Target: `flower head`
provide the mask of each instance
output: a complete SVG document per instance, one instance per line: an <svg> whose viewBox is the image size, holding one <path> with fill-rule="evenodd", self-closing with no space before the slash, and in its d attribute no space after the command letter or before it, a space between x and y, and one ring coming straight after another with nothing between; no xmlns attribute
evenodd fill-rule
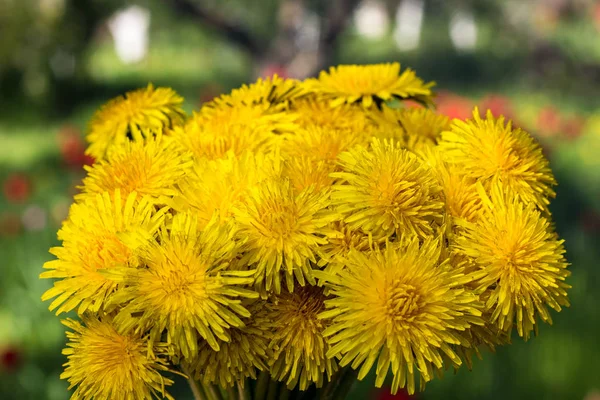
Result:
<svg viewBox="0 0 600 400"><path fill-rule="evenodd" d="M276 294L281 292L280 273L284 273L288 291L294 291L294 276L302 286L307 281L314 285L311 263L316 263L319 246L327 243L327 237L333 234L327 225L338 217L328 209L329 203L329 191L317 191L310 187L296 195L288 178L268 179L251 189L249 197L245 203L234 209L235 220L239 227L238 237L247 239L243 247L244 254L241 262L250 265L256 265L255 283L258 290L273 290Z"/></svg>
<svg viewBox="0 0 600 400"><path fill-rule="evenodd" d="M346 267L327 278L332 298L325 300L327 310L319 315L324 319L331 319L331 325L323 332L330 346L327 356L340 358L340 366L350 365L355 369L360 368L358 378L363 379L377 360L377 373L376 386L380 388L391 366L393 376L392 393L405 386L412 395L415 389L414 377L419 374L424 382L432 380L434 371L443 367L443 360L446 356L456 367L462 362L450 346L468 343L462 333L473 324L482 324L477 296L464 288L469 279L458 269L448 269L445 261L440 262L439 240L425 239L421 245L419 238L413 237L387 246L385 250L376 250L369 252L351 251L345 261Z"/></svg>
<svg viewBox="0 0 600 400"><path fill-rule="evenodd" d="M399 236L406 234L414 234L424 237L434 233L434 225L442 222L444 211L444 204L442 197L442 190L432 170L416 156L393 141L380 141L374 138L370 150L359 146L341 154L338 162L343 171L330 175L343 181L333 185L332 202L350 229L355 230L359 229L378 235L389 236L395 233Z"/></svg>
<svg viewBox="0 0 600 400"><path fill-rule="evenodd" d="M316 160L320 160L335 164L336 159L340 153L360 144L367 145L370 138L367 131L360 129L334 129L313 125L303 129L299 129L293 134L285 135L284 140L281 144L282 153L286 158L290 159L298 157L309 157Z"/></svg>
<svg viewBox="0 0 600 400"><path fill-rule="evenodd" d="M136 247L153 239L164 219L166 209L157 210L150 198L146 197L141 198L134 192L123 198L118 190L111 194L105 192L89 198L85 202L71 206L69 217L57 235L63 242L61 247L54 247L49 251L58 258L44 264L46 271L41 274L40 278L58 278L54 286L43 294L42 301L57 297L49 306L50 311L57 308L57 314L70 311L79 306L77 313L81 314L86 311L99 312L117 288L116 283L106 278L101 271L124 266L137 267L141 264L136 253ZM133 235L138 238L137 243L128 243L126 237Z"/></svg>
<svg viewBox="0 0 600 400"><path fill-rule="evenodd" d="M189 174L178 184L179 192L172 201L173 208L181 212L189 211L197 217L200 230L211 220L215 213L218 213L220 222L224 222L233 216L233 208L244 202L251 188L269 176L278 174L278 165L279 161L276 156L256 154L249 152L237 157L231 151L224 158L215 160L201 159L196 161Z"/></svg>
<svg viewBox="0 0 600 400"><path fill-rule="evenodd" d="M107 158L85 168L89 175L83 180L82 193L74 197L78 200L88 198L105 191L112 192L119 188L123 197L134 191L142 195L148 195L160 202L164 203L166 199L172 197L178 193L175 186L186 174L191 167L192 161L190 154L181 152L169 138L160 136L156 138L151 138L144 142L127 142L122 146L113 150Z"/></svg>
<svg viewBox="0 0 600 400"><path fill-rule="evenodd" d="M71 398L76 399L89 400L93 399L104 400L119 398L135 400L142 400L154 398L174 399L165 390L165 386L173 385L173 381L160 373L169 371L165 355L166 347L164 343L156 343L149 353L147 341L139 334L123 334L118 332L110 317L99 318L89 315L82 316L83 324L69 318L62 323L73 331L67 333L68 342L63 354L69 358L60 377L69 381L70 389L77 386Z"/></svg>
<svg viewBox="0 0 600 400"><path fill-rule="evenodd" d="M290 157L285 160L283 168L283 175L290 178L290 182L296 193L300 193L306 189L312 188L317 191L329 189L335 180L329 175L334 172L336 165L326 160L321 160L306 156Z"/></svg>
<svg viewBox="0 0 600 400"><path fill-rule="evenodd" d="M469 221L475 221L479 216L479 212L481 208L481 199L476 188L476 181L472 178L461 174L457 166L447 163L443 158L443 154L435 147L431 148L429 147L416 151L416 154L423 159L423 161L429 165L436 176L439 183L442 188L444 196L445 209L448 216L457 219L463 219Z"/></svg>
<svg viewBox="0 0 600 400"><path fill-rule="evenodd" d="M306 80L305 84L308 90L331 100L331 105L336 106L346 103L362 103L362 107L369 108L375 103L380 103L394 98L409 99L415 99L425 102L431 102L432 94L431 88L433 83L424 83L411 69L407 69L400 73L400 64L396 63L360 65L342 65L330 68L329 72L322 71L317 79Z"/></svg>
<svg viewBox="0 0 600 400"><path fill-rule="evenodd" d="M441 133L450 127L450 121L448 117L438 114L431 110L423 108L411 108L407 109L402 109L398 114L398 121L405 131L406 137L406 147L413 150L426 146L430 147L436 144L441 136Z"/></svg>
<svg viewBox="0 0 600 400"><path fill-rule="evenodd" d="M114 304L124 305L114 320L122 330L140 332L150 330L150 341L157 342L166 329L167 342L175 345L187 360L198 353L198 338L202 338L215 350L219 350L220 346L217 338L223 341L230 341L228 329L232 327L244 327L244 322L239 318L251 316L238 298L254 298L257 294L243 287L253 283L253 271L227 271L228 263L236 256L239 244L233 237L233 232L230 226L219 224L215 218L199 233L197 229L197 222L189 213L175 215L169 230L161 229L158 240L139 250L145 268L125 268L112 272L111 277L124 286L112 299Z"/></svg>
<svg viewBox="0 0 600 400"><path fill-rule="evenodd" d="M258 300L245 305L251 315L251 318L245 318L245 327L229 329L230 341L220 343L220 348L217 352L204 341L200 344L197 356L192 363L192 368L195 372L195 377L205 383L210 384L217 383L223 388L231 387L238 382L243 383L245 378L257 379L257 371L268 371L267 361L272 358L272 351L269 347L272 335L271 326L272 322L268 317L268 311L264 301Z"/></svg>
<svg viewBox="0 0 600 400"><path fill-rule="evenodd" d="M154 88L151 84L146 88L129 92L124 96L120 96L106 103L94 116L90 124L87 139L90 144L85 153L99 160L105 158L112 147L118 147L130 140L138 141L157 131L182 124L186 114L182 109L183 98L179 96L170 88Z"/></svg>
<svg viewBox="0 0 600 400"><path fill-rule="evenodd" d="M328 324L326 320L319 319L319 315L324 309L325 296L322 288L310 286L297 289L292 293L284 292L274 298L267 304L268 316L271 322L273 335L270 346L275 351L270 363L271 367L270 372L275 379L285 382L288 388L293 388L299 383L300 390L306 390L311 383L315 383L317 387L321 387L326 377L329 381L337 368L336 360L326 355L329 347L324 338L323 333Z"/></svg>
<svg viewBox="0 0 600 400"><path fill-rule="evenodd" d="M364 109L358 105L352 104L344 104L334 108L330 107L329 102L315 97L309 97L292 102L292 109L298 116L297 122L301 127L306 128L312 126L317 126L328 129L349 130L365 131L373 124Z"/></svg>
<svg viewBox="0 0 600 400"><path fill-rule="evenodd" d="M273 107L286 106L289 102L298 98L304 95L304 91L299 81L292 79L286 79L275 75L271 77L259 78L256 82L249 85L244 84L239 88L232 90L230 94L223 95L213 100L208 106L217 106L225 104L232 105L240 105L267 104Z"/></svg>
<svg viewBox="0 0 600 400"><path fill-rule="evenodd" d="M489 111L486 118L482 119L479 115L479 111L475 109L472 120L463 121L454 120L450 130L443 132L439 147L448 162L457 166L464 175L482 182L487 191L498 182L508 191L514 192L523 202L535 204L539 208L546 211L550 198L556 196L552 186L556 184L547 160L543 155L541 147L525 132L520 129L512 129L511 123L505 124L503 117L495 119Z"/></svg>
<svg viewBox="0 0 600 400"><path fill-rule="evenodd" d="M562 306L569 306L566 290L571 287L564 282L569 273L564 255L563 240L559 240L550 227L550 223L533 204L523 204L514 194L506 193L500 183L492 186L490 198L479 185L479 191L484 204L482 216L475 223L464 223L465 230L456 240L455 245L458 252L470 258L478 268L475 281L479 289L489 291L485 296L485 307L492 313L490 321L503 331L510 332L515 325L520 336L527 339L536 326L537 317L548 323L552 322L547 306L559 312Z"/></svg>

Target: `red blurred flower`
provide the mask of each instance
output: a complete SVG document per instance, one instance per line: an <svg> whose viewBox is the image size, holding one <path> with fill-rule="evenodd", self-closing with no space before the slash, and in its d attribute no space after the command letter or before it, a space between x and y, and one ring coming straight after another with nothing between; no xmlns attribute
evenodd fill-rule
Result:
<svg viewBox="0 0 600 400"><path fill-rule="evenodd" d="M397 394L393 395L390 393L390 389L389 387L385 387L378 391L379 392L376 397L377 400L415 400L416 396L412 396L408 394L406 390L400 390Z"/></svg>
<svg viewBox="0 0 600 400"><path fill-rule="evenodd" d="M574 139L580 136L586 123L585 119L579 116L572 116L563 122L561 129L564 136L568 139Z"/></svg>
<svg viewBox="0 0 600 400"><path fill-rule="evenodd" d="M260 77L271 77L274 75L276 75L282 78L288 78L289 76L287 69L283 65L272 63L274 64L269 64L264 67L259 73Z"/></svg>
<svg viewBox="0 0 600 400"><path fill-rule="evenodd" d="M85 154L86 145L79 129L71 125L65 125L58 133L57 137L60 151L63 160L68 167L75 168L80 168L84 165L89 165L93 164L94 160L92 157Z"/></svg>
<svg viewBox="0 0 600 400"><path fill-rule="evenodd" d="M23 203L29 198L31 191L31 185L30 181L26 175L20 174L11 174L4 183L3 187L4 195L7 200L12 203Z"/></svg>
<svg viewBox="0 0 600 400"><path fill-rule="evenodd" d="M21 354L17 348L12 346L8 346L0 350L0 363L1 369L7 371L11 372L17 369L21 363Z"/></svg>
<svg viewBox="0 0 600 400"><path fill-rule="evenodd" d="M468 99L449 92L439 92L436 100L437 108L437 112L440 114L445 115L452 119L454 118L465 119L472 117L473 103Z"/></svg>
<svg viewBox="0 0 600 400"><path fill-rule="evenodd" d="M545 137L549 137L554 136L560 131L561 127L561 118L559 110L552 106L548 106L541 109L538 114L537 123L537 130L539 135Z"/></svg>
<svg viewBox="0 0 600 400"><path fill-rule="evenodd" d="M595 25L597 30L600 31L600 2L599 2L594 5L594 6L592 14Z"/></svg>
<svg viewBox="0 0 600 400"><path fill-rule="evenodd" d="M514 119L515 115L511 100L504 96L492 94L483 98L480 103L480 112L484 115L486 114L488 109L490 110L495 117L503 116L508 119Z"/></svg>

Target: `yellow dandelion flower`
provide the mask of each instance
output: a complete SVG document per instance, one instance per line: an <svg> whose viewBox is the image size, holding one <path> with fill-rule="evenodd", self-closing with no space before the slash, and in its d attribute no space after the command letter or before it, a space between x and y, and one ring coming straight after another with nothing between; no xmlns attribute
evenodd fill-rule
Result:
<svg viewBox="0 0 600 400"><path fill-rule="evenodd" d="M64 224L58 235L63 242L62 247L54 247L49 251L58 258L45 263L44 268L48 270L41 274L40 278L55 278L60 280L54 282L54 286L43 294L42 301L57 297L49 306L50 311L56 309L57 314L70 311L79 305L77 312L81 314L88 310L92 312L99 312L116 289L117 285L102 274L101 270L108 270L125 265L136 267L140 264L136 252L136 247L125 240L127 235L134 235L144 240L152 240L159 227L163 222L166 209L157 210L149 197L139 198L135 192L123 198L118 190L113 194L105 192L71 207L69 218Z"/></svg>
<svg viewBox="0 0 600 400"><path fill-rule="evenodd" d="M475 223L464 223L465 230L456 239L455 244L457 251L471 258L478 268L476 279L480 290L489 290L485 305L492 313L490 322L496 324L501 331L510 332L515 325L520 336L528 339L531 333L536 327L536 321L538 317L551 324L552 320L547 306L559 312L562 306L569 306L566 290L571 287L564 282L569 273L564 255L563 243L550 228L549 222L533 204L523 204L514 194L506 193L500 184L492 186L491 197L486 195L482 186L478 186L484 205L481 217Z"/></svg>
<svg viewBox="0 0 600 400"><path fill-rule="evenodd" d="M317 387L321 387L325 380L329 381L337 368L337 363L333 358L326 355L330 348L324 339L323 334L329 322L318 317L324 309L325 296L322 288L311 286L306 286L291 293L287 292L282 293L271 300L267 305L269 318L271 322L273 335L270 345L274 352L271 362L271 374L274 379L285 382L287 386L291 389L298 385L300 390L306 390L310 384L314 383Z"/></svg>
<svg viewBox="0 0 600 400"><path fill-rule="evenodd" d="M368 145L370 137L364 130L356 130L350 129L346 130L334 129L313 125L289 135L284 135L284 140L281 144L281 152L286 158L305 157L309 157L318 160L322 160L334 164L339 154L359 144Z"/></svg>
<svg viewBox="0 0 600 400"><path fill-rule="evenodd" d="M233 216L233 208L245 201L250 189L263 180L281 174L280 158L275 154L269 155L246 153L237 158L231 151L224 158L215 160L201 159L197 160L190 173L178 185L180 193L172 200L172 207L178 211L190 211L197 217L200 230L204 228L216 212L219 216L219 221L224 222Z"/></svg>
<svg viewBox="0 0 600 400"><path fill-rule="evenodd" d="M400 124L398 115L400 111L399 109L393 108L384 104L380 107L366 110L369 119L374 126L372 133L374 138L377 138L381 140L393 140L397 143L402 144L403 147L406 147L406 133Z"/></svg>
<svg viewBox="0 0 600 400"><path fill-rule="evenodd" d="M70 318L61 322L73 331L67 331L68 344L63 353L68 359L61 377L70 383L69 389L77 386L70 399L101 400L120 399L143 400L155 398L174 399L165 391L165 387L173 384L172 380L160 374L162 372L174 372L169 369L165 355L166 349L165 344L157 343L152 347L152 351L148 353L148 342L139 334L122 334L117 331L111 318L107 317L100 319L94 316L87 315L82 317L83 324Z"/></svg>
<svg viewBox="0 0 600 400"><path fill-rule="evenodd" d="M316 160L310 157L304 156L292 157L285 160L283 168L283 175L290 178L290 182L296 194L312 187L316 191L324 190L330 188L335 180L330 175L335 169L335 164L322 160Z"/></svg>
<svg viewBox="0 0 600 400"><path fill-rule="evenodd" d="M211 124L216 127L234 125L240 125L247 128L252 127L267 132L277 134L294 131L297 127L296 120L298 115L280 107L273 107L271 103L255 102L246 102L241 99L236 99L231 95L225 95L216 100L208 103L203 106L199 112L194 115L192 119L199 124Z"/></svg>
<svg viewBox="0 0 600 400"><path fill-rule="evenodd" d="M360 146L340 154L338 162L343 171L330 174L344 181L333 186L332 203L350 229L357 230L389 236L395 233L399 236L406 234L415 234L423 238L434 233L434 224L440 224L444 216L444 203L442 197L442 190L430 168L411 152L402 148L400 144L373 139L370 150Z"/></svg>
<svg viewBox="0 0 600 400"><path fill-rule="evenodd" d="M163 203L178 193L175 186L187 173L192 165L191 154L178 151L174 142L165 137L160 136L143 142L128 142L111 152L106 160L102 160L91 166L84 167L88 173L87 177L83 179L82 192L75 196L75 200L83 200L105 191L113 192L118 188L123 196L136 192L142 195L148 195Z"/></svg>
<svg viewBox="0 0 600 400"><path fill-rule="evenodd" d="M420 246L418 238L413 237L388 246L383 251L377 250L368 253L352 250L345 262L347 266L335 275L329 275L327 284L331 291L332 298L324 301L328 310L320 314L320 318L331 319L331 325L323 332L331 347L326 356L340 358L340 367L350 365L354 370L360 367L358 378L363 380L377 360L376 386L380 388L391 366L393 376L392 394L405 385L411 395L415 390L415 375L420 375L422 382L431 381L434 371L443 368L443 358L447 357L457 367L462 361L452 349L452 345L467 344L462 333L473 324L482 324L477 296L465 289L464 285L469 279L460 270L447 268L445 260L440 263L440 248L438 239L425 239Z"/></svg>
<svg viewBox="0 0 600 400"><path fill-rule="evenodd" d="M516 193L519 198L526 203L532 202L541 209L547 211L549 199L556 195L552 187L556 182L549 167L548 160L543 156L541 148L530 135L518 128L512 130L511 123L505 124L503 117L494 118L489 110L484 120L479 115L479 111L475 109L472 120L463 121L454 120L450 130L443 132L439 147L447 161L456 165L463 174L481 182L488 191L498 180L508 190Z"/></svg>
<svg viewBox="0 0 600 400"><path fill-rule="evenodd" d="M169 232L164 229L159 232L158 240L139 250L144 268L123 268L112 273L111 278L125 286L112 297L113 304L124 305L115 318L117 325L125 332L132 331L138 332L149 330L151 342L158 342L166 329L167 342L174 345L188 359L198 353L198 340L201 336L215 351L220 348L217 338L223 341L230 341L228 328L245 326L240 317L250 317L249 313L238 298L243 297L249 298L256 297L256 293L242 287L253 283L253 271L228 271L227 266L237 253L239 245L233 236L233 231L230 226L219 224L215 218L202 232L197 232L197 221L187 213L174 216Z"/></svg>
<svg viewBox="0 0 600 400"><path fill-rule="evenodd" d="M268 371L267 360L272 358L272 351L269 346L272 337L271 324L264 301L254 301L246 306L252 317L244 320L246 326L239 328L233 328L229 329L231 340L227 342L220 342L220 351L215 351L205 341L200 344L198 354L193 362L192 369L195 373L195 378L207 384L218 384L223 388L231 387L238 382L243 383L245 378L257 379L257 371Z"/></svg>
<svg viewBox="0 0 600 400"><path fill-rule="evenodd" d="M85 153L99 160L105 158L110 147L117 147L130 140L138 141L143 139L154 132L182 124L185 117L185 114L181 107L184 100L171 89L162 87L156 89L150 84L147 88L131 91L108 102L94 115L90 123L87 139L90 144Z"/></svg>
<svg viewBox="0 0 600 400"><path fill-rule="evenodd" d="M294 131L297 126L294 122L295 116L289 113L264 114L265 110L263 105L234 107L224 106L209 110L204 108L189 120L184 127L179 127L173 130L172 134L176 142L184 149L191 152L198 158L207 158L211 159L222 158L230 151L239 156L246 152L269 152L280 142L280 133Z"/></svg>
<svg viewBox="0 0 600 400"><path fill-rule="evenodd" d="M256 82L249 85L244 84L239 88L233 89L231 93L217 98L206 105L210 107L226 104L233 105L239 105L268 104L272 106L287 105L289 101L294 100L304 95L304 91L300 81L293 79L288 79L275 76L264 78L259 78Z"/></svg>
<svg viewBox="0 0 600 400"><path fill-rule="evenodd" d="M416 154L422 158L432 169L438 180L443 190L446 214L454 218L462 219L473 222L477 219L482 205L480 196L476 188L476 181L472 178L462 175L456 166L447 163L443 158L443 154L439 151L437 147L428 147L417 151Z"/></svg>
<svg viewBox="0 0 600 400"><path fill-rule="evenodd" d="M443 115L437 114L431 110L423 108L412 108L408 109L402 109L398 114L398 118L399 122L406 134L406 144L407 148L413 150L424 147L430 147L436 144L441 137L441 133L450 128L450 119Z"/></svg>
<svg viewBox="0 0 600 400"><path fill-rule="evenodd" d="M284 272L288 290L293 291L295 278L303 286L307 280L311 285L315 283L312 273L311 262L315 264L319 246L327 243L327 237L333 234L327 225L338 217L328 209L329 203L329 191L316 191L311 188L295 194L288 178L267 179L252 189L246 202L234 209L235 220L239 228L238 237L246 239L243 249L244 253L241 264L256 265L255 287L262 292L273 290L276 294L281 292L280 273Z"/></svg>
<svg viewBox="0 0 600 400"><path fill-rule="evenodd" d="M364 131L373 125L366 112L362 107L352 104L344 104L334 108L330 107L329 102L315 98L307 98L299 100L293 102L292 109L298 116L297 122L301 127L306 128L310 126L318 126L329 129L354 130Z"/></svg>
<svg viewBox="0 0 600 400"><path fill-rule="evenodd" d="M320 251L321 258L318 262L318 267L325 267L325 272L330 273L335 273L339 268L343 268L343 262L341 262L348 254L353 249L359 251L367 251L379 246L385 241L385 238L375 239L370 235L360 230L351 230L348 225L341 221L336 221L330 226L333 230L339 233L337 236L330 238L327 244L321 246Z"/></svg>
<svg viewBox="0 0 600 400"><path fill-rule="evenodd" d="M317 79L309 79L305 81L306 89L331 100L330 105L336 106L346 103L361 103L363 107L369 108L374 104L380 104L393 98L408 99L415 99L423 102L430 103L433 95L431 89L433 82L425 83L410 69L406 69L401 73L400 63L389 63L385 64L361 65L342 65L330 68L329 72L322 71Z"/></svg>

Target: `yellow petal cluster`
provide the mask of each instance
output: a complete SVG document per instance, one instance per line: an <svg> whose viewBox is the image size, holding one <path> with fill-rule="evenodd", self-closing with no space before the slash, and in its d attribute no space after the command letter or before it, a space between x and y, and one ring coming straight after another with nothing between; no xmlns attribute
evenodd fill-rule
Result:
<svg viewBox="0 0 600 400"><path fill-rule="evenodd" d="M552 323L551 313L568 305L568 269L563 242L553 228L549 205L555 180L538 144L526 133L488 112L483 118L476 109L471 120L450 120L429 108L434 101L433 87L397 63L366 65L340 65L304 81L271 77L241 87L207 102L187 119L181 108L183 99L170 89L150 86L110 101L95 114L90 125L88 154L95 156L58 236L62 244L49 250L56 258L46 263L41 277L55 280L43 297L57 314L72 312L78 317L63 321L69 329L64 378L70 382L74 399L113 399L172 398L164 389L173 383L169 374L180 373L189 380L197 397L285 398L294 390L325 398L340 398L350 379L361 379L374 370L378 388L391 373L392 393L405 387L411 394L448 368L472 367L472 357L509 342L513 333L528 340L542 322Z"/></svg>

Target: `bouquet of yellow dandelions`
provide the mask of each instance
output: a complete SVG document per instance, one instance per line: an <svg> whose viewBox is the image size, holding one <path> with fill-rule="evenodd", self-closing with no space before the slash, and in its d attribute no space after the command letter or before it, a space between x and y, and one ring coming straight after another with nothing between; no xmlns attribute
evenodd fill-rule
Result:
<svg viewBox="0 0 600 400"><path fill-rule="evenodd" d="M342 399L352 384L375 369L378 388L389 376L392 393L404 387L411 393L445 371L470 363L483 349L509 343L513 330L526 341L542 322L551 322L550 310L568 306L564 246L554 230L548 207L556 182L538 144L528 134L488 112L483 118L476 109L471 120L452 120L435 113L433 87L396 63L364 66L338 66L304 81L271 77L237 89L206 104L189 118L182 112L182 98L170 89L149 86L108 102L90 122L88 154L97 160L90 168L58 236L63 245L50 250L56 259L45 263L42 278L55 278L54 286L42 296L58 314L75 311L77 317L62 321L69 329L64 378L72 385L74 399L120 399L173 398L167 391L176 373L188 379L196 399L283 399L302 391L307 398Z"/></svg>

